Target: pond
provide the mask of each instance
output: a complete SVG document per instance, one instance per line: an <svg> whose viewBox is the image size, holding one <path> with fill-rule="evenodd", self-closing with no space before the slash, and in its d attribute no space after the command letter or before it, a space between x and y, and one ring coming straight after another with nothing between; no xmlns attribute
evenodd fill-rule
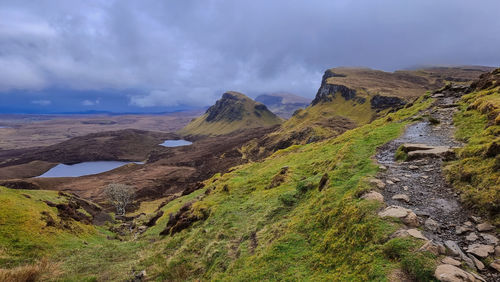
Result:
<svg viewBox="0 0 500 282"><path fill-rule="evenodd" d="M185 140L179 139L181 140L167 140L160 144L161 146L168 147L172 147L187 146L192 144L192 142Z"/></svg>
<svg viewBox="0 0 500 282"><path fill-rule="evenodd" d="M106 161L95 161L93 162L85 162L79 163L72 165L59 164L43 174L37 177L76 177L101 173L106 172L130 163L143 164L139 162Z"/></svg>

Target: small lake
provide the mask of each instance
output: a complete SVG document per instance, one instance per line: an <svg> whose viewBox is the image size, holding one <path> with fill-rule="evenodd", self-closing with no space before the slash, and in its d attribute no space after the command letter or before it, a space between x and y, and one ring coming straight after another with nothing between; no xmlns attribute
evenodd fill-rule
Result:
<svg viewBox="0 0 500 282"><path fill-rule="evenodd" d="M97 161L93 162L84 162L72 165L59 164L43 174L37 177L77 177L82 176L102 173L122 166L132 162L113 161ZM141 164L143 163L137 162L132 163Z"/></svg>
<svg viewBox="0 0 500 282"><path fill-rule="evenodd" d="M181 140L167 140L159 145L167 147L172 147L187 146L192 144L192 142L185 140L179 139Z"/></svg>

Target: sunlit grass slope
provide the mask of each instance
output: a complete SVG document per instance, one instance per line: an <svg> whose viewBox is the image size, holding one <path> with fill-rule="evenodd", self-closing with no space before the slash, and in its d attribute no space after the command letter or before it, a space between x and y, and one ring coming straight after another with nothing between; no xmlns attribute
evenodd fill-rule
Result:
<svg viewBox="0 0 500 282"><path fill-rule="evenodd" d="M207 187L188 196L177 199L164 207L165 214L158 222L157 226L149 230L143 240L157 240L152 246L141 253L142 261L138 264L157 279L182 280L209 279L235 281L262 280L385 280L388 273L395 268L400 267L400 261L384 254L389 234L396 229L396 224L379 219L376 215L379 204L358 199L359 194L369 188L364 179L376 173L377 169L371 158L375 153L377 147L395 138L401 134L410 117L430 105L430 99L422 100L411 107L390 115L390 119L380 119L372 123L350 131L334 139L314 144L293 146L277 152L262 162L246 164L222 176L216 176L207 182ZM176 211L187 202L193 202L193 213L201 209L209 212L208 219L194 223L192 227L170 236L158 238L158 234L168 221L168 214ZM280 186L269 188L270 182L284 167L289 168ZM325 174L328 182L320 192L318 185ZM407 269L419 264L405 263Z"/></svg>

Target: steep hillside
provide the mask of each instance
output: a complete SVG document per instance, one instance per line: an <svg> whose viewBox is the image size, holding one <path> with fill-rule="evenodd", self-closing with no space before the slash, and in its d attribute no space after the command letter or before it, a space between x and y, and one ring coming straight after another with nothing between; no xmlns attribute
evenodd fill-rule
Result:
<svg viewBox="0 0 500 282"><path fill-rule="evenodd" d="M310 99L288 93L273 93L271 94L263 94L256 97L255 101L259 102L267 106L270 111L283 118L288 119L291 117L296 110L307 107L310 103Z"/></svg>
<svg viewBox="0 0 500 282"><path fill-rule="evenodd" d="M497 224L500 224L500 68L490 73L482 75L480 79L472 84L468 94L463 96L459 104L459 110L454 117L457 128L456 137L467 144L458 153L458 160L451 162L447 168L447 175L449 179L462 193L462 199L470 207L488 216L492 216Z"/></svg>
<svg viewBox="0 0 500 282"><path fill-rule="evenodd" d="M257 103L243 94L236 92L230 91L223 94L222 98L207 110L205 114L189 123L186 127L178 132L183 135L206 135L211 136L228 134L235 131L253 128L274 126L279 124L283 121L274 114L268 110L266 106L260 103Z"/></svg>
<svg viewBox="0 0 500 282"><path fill-rule="evenodd" d="M243 150L249 158L268 154L295 144L305 144L337 136L348 130L368 123L388 113L407 106L411 106L413 101L427 91L439 88L450 82L469 83L490 68L486 67L474 67L438 67L406 71L387 72L363 68L333 68L325 71L315 98L307 108L296 111L292 117L281 125L279 129L257 142L247 145Z"/></svg>

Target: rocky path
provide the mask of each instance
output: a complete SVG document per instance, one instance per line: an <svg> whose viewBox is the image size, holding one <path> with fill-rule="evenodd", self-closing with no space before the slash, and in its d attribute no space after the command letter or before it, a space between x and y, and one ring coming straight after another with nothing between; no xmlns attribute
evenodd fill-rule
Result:
<svg viewBox="0 0 500 282"><path fill-rule="evenodd" d="M440 255L446 255L434 273L438 279L444 281L500 281L500 249L498 237L494 227L464 208L459 201L459 194L445 181L441 168L444 161L453 155L453 148L462 145L453 138L453 115L456 110L456 103L465 89L459 87L455 87L433 95L437 102L423 114L430 115L429 121L421 121L409 126L403 136L386 144L379 149L376 158L384 171L371 181L381 190L382 197L376 192L371 192L364 196L374 199L384 200L388 207L378 214L383 217L399 217L406 224L406 228L396 232L393 236L411 236L428 241L423 248ZM407 161L401 162L395 161L395 153L402 144L408 155Z"/></svg>

